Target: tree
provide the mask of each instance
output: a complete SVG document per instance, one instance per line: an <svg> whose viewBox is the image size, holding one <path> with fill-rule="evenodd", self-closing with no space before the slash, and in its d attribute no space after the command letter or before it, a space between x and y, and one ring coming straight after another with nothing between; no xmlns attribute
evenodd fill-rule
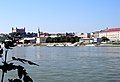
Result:
<svg viewBox="0 0 120 82"><path fill-rule="evenodd" d="M4 82L4 77L5 73L7 73L9 71L13 70L17 70L18 74L18 76L19 78L12 79L8 79L9 82L33 82L32 78L29 76L26 70L23 66L19 65L14 65L14 63L10 62L13 61L18 61L24 63L22 64L28 63L30 65L35 65L39 66L39 65L35 63L28 60L14 57L12 57L12 60L10 61L7 61L7 54L10 49L13 49L11 47L15 46L13 44L15 43L10 43L9 41L7 42L3 41L5 42L3 42L5 46L4 45L5 49L5 58L3 58L4 50L0 47L1 48L0 51L0 57L2 60L2 65L0 65L0 69L2 70L2 75L1 82ZM14 42L13 40L12 42Z"/></svg>
<svg viewBox="0 0 120 82"><path fill-rule="evenodd" d="M102 42L106 42L110 40L106 37L102 37L101 40Z"/></svg>
<svg viewBox="0 0 120 82"><path fill-rule="evenodd" d="M67 42L76 43L74 42L79 42L79 37L75 36L76 37L64 36L59 36L61 37L56 37L54 38L48 37L46 41L47 43L51 43L55 42L56 43Z"/></svg>

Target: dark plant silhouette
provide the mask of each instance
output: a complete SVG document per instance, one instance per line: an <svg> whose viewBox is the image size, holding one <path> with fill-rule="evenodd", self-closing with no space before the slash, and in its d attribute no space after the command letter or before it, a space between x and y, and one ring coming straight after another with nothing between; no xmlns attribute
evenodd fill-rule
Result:
<svg viewBox="0 0 120 82"><path fill-rule="evenodd" d="M108 42L110 40L106 37L102 37L101 40L103 42Z"/></svg>
<svg viewBox="0 0 120 82"><path fill-rule="evenodd" d="M13 70L17 70L18 76L18 78L12 79L8 79L9 82L33 82L32 78L29 76L26 70L23 66L19 65L16 65L10 61L18 61L24 63L22 64L28 63L30 65L34 65L39 66L39 65L35 63L28 60L14 57L12 57L12 60L8 61L7 60L7 54L9 49L13 49L10 47L14 47L14 42L12 38L10 39L13 41L9 41L5 42L4 40L3 44L4 43L5 50L2 49L1 46L0 47L1 48L0 51L0 57L2 60L2 64L4 65L0 65L0 69L2 70L2 75L1 82L4 82L4 74L8 72L9 71ZM3 58L3 51L5 51L5 58Z"/></svg>

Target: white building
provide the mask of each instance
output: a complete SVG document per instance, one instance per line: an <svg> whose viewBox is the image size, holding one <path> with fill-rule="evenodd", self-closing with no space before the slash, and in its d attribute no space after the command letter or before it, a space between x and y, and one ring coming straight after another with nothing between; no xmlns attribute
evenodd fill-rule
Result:
<svg viewBox="0 0 120 82"><path fill-rule="evenodd" d="M37 44L44 43L45 43L48 36L45 35L40 33L40 30L38 28L38 34L37 35L36 42Z"/></svg>
<svg viewBox="0 0 120 82"><path fill-rule="evenodd" d="M107 37L107 38L111 40L109 41L120 41L120 28L109 28L102 30L98 32L98 31L93 35L97 35L97 38Z"/></svg>
<svg viewBox="0 0 120 82"><path fill-rule="evenodd" d="M88 38L88 33L76 33L75 36L82 38Z"/></svg>

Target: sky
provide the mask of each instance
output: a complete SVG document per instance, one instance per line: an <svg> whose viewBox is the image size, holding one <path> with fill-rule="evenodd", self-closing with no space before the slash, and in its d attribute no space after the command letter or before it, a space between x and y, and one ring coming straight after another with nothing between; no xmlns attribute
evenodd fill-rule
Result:
<svg viewBox="0 0 120 82"><path fill-rule="evenodd" d="M12 27L17 27L22 28L20 27L25 27L27 32L37 32L37 28L40 28L41 31L46 32L52 33L65 32L91 32L107 28L108 27L120 27L120 0L0 0L0 33L10 33Z"/></svg>

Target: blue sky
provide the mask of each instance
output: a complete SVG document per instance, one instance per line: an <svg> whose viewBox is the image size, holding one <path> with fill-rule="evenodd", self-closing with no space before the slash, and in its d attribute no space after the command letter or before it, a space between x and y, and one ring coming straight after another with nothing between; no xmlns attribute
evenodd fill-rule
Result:
<svg viewBox="0 0 120 82"><path fill-rule="evenodd" d="M120 27L120 0L0 0L0 32L11 32L11 28L14 27L26 27L26 30L29 31L37 32L37 28L39 27L42 31L47 32L70 32L90 32L106 28L107 27Z"/></svg>

